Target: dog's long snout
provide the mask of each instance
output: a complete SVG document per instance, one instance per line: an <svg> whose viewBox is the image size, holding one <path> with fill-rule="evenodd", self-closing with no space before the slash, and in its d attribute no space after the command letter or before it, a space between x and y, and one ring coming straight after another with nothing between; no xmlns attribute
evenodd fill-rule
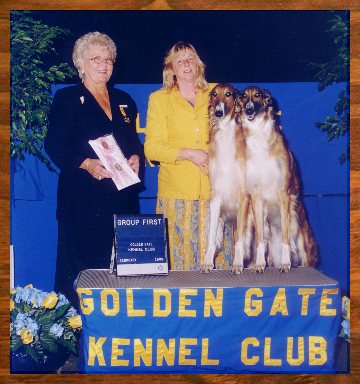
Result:
<svg viewBox="0 0 360 384"><path fill-rule="evenodd" d="M252 107L250 108L246 108L246 114L248 115L252 115L255 111L256 110Z"/></svg>
<svg viewBox="0 0 360 384"><path fill-rule="evenodd" d="M225 112L225 106L223 102L220 102L216 105L215 110L215 116L218 118L222 118L224 116Z"/></svg>
<svg viewBox="0 0 360 384"><path fill-rule="evenodd" d="M251 101L249 101L245 106L245 110L247 115L252 115L255 111L254 103Z"/></svg>

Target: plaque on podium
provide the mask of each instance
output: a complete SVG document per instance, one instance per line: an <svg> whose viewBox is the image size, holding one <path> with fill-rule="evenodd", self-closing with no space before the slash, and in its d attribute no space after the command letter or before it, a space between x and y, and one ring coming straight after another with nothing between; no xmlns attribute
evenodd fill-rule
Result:
<svg viewBox="0 0 360 384"><path fill-rule="evenodd" d="M149 215L114 215L115 241L113 259L111 269L114 270L117 276L150 275L163 275L168 274L168 262L166 248L166 228L164 219L162 215L154 214Z"/></svg>

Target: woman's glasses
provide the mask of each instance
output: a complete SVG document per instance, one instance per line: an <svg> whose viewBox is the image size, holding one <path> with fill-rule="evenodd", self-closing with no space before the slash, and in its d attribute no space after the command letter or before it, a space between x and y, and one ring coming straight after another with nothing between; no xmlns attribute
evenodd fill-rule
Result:
<svg viewBox="0 0 360 384"><path fill-rule="evenodd" d="M113 65L115 62L116 61L112 58L104 58L100 56L95 56L94 58L88 59L94 61L95 64L101 64L105 61L107 65Z"/></svg>

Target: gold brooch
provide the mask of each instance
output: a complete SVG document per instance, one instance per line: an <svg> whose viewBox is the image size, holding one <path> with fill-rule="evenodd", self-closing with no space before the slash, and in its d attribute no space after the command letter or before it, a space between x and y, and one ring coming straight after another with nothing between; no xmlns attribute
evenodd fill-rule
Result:
<svg viewBox="0 0 360 384"><path fill-rule="evenodd" d="M119 105L120 111L123 117L124 117L124 121L127 123L130 123L130 118L126 115L125 108L127 108L127 105Z"/></svg>

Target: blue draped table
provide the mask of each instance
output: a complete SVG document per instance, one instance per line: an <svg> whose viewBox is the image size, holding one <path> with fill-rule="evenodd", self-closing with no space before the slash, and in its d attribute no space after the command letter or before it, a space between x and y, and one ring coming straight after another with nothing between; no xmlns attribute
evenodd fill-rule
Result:
<svg viewBox="0 0 360 384"><path fill-rule="evenodd" d="M338 283L313 268L294 268L288 273L280 273L276 268L267 268L262 275L245 269L242 275L234 275L229 271L215 271L209 274L202 274L197 271L170 271L168 276L115 277L106 270L86 270L81 272L77 282L77 291L80 299L83 328L79 371L86 373L335 373L335 350L341 322L341 295Z"/></svg>

